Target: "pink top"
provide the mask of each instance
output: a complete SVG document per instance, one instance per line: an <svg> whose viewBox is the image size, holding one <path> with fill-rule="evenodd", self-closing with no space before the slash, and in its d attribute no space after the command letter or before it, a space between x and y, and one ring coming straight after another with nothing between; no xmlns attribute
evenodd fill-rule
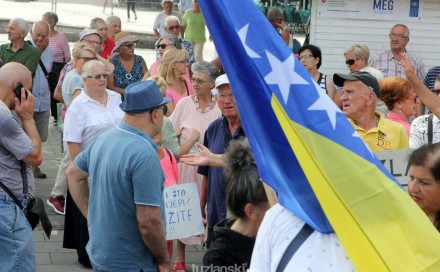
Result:
<svg viewBox="0 0 440 272"><path fill-rule="evenodd" d="M65 62L64 59L69 60L71 59L70 49L67 38L63 33L58 32L55 36L51 37L49 37L49 44L52 49L53 53L53 62Z"/></svg>
<svg viewBox="0 0 440 272"><path fill-rule="evenodd" d="M184 143L188 137L191 129L196 129L200 132L200 136L199 140L202 142L204 138L204 134L209 125L215 120L221 116L221 112L216 102L212 109L206 112L202 113L196 110L196 108L193 97L189 96L182 99L176 106L170 118L179 139L180 144ZM188 165L183 163L178 163L179 177L179 184L193 182L197 183L199 192L199 194L201 189L202 175L197 174L197 167ZM190 152L191 153L196 152L195 148L193 147Z"/></svg>
<svg viewBox="0 0 440 272"><path fill-rule="evenodd" d="M401 124L404 125L405 128L407 132L409 138L410 134L410 128L411 126L406 119L402 116L391 111L390 110L387 114L387 119Z"/></svg>
<svg viewBox="0 0 440 272"><path fill-rule="evenodd" d="M160 161L161 166L163 171L165 175L165 181L164 183L165 187L171 186L172 185L176 185L178 180L178 174L177 163L175 158L171 151L167 152L167 151L164 147L160 146L158 147L163 150L164 156Z"/></svg>
<svg viewBox="0 0 440 272"><path fill-rule="evenodd" d="M171 98L174 105L175 107L179 101L183 98L191 95L195 93L195 92L192 85L191 80L189 80L189 74L187 75L185 75L185 79L187 88L183 94L178 93L174 90L169 87L167 87L166 92L166 97Z"/></svg>
<svg viewBox="0 0 440 272"><path fill-rule="evenodd" d="M150 66L149 71L150 76L152 76L152 77L157 75L159 67L160 67L161 61L159 60L157 60Z"/></svg>

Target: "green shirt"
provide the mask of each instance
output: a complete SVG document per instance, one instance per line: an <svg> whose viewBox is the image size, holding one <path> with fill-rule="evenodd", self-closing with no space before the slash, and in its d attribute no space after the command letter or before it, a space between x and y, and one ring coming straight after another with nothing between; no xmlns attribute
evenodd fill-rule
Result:
<svg viewBox="0 0 440 272"><path fill-rule="evenodd" d="M201 12L197 13L192 13L191 9L186 11L183 17L183 24L185 27L184 38L192 42L192 43L197 42L204 42L206 41L205 32L205 21Z"/></svg>
<svg viewBox="0 0 440 272"><path fill-rule="evenodd" d="M12 47L12 43L0 45L0 57L5 63L12 62L17 62L22 64L28 68L34 75L38 66L41 53L37 48L30 45L26 42L24 42L23 46L15 52L13 52Z"/></svg>

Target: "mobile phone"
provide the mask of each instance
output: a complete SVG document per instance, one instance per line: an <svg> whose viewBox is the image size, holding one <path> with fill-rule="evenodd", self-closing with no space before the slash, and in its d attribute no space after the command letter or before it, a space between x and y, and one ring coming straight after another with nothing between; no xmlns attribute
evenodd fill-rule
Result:
<svg viewBox="0 0 440 272"><path fill-rule="evenodd" d="M17 98L21 100L21 89L23 88L23 84L21 82L17 82L19 83L14 87L14 91L16 95ZM27 92L26 94L26 99L27 97Z"/></svg>

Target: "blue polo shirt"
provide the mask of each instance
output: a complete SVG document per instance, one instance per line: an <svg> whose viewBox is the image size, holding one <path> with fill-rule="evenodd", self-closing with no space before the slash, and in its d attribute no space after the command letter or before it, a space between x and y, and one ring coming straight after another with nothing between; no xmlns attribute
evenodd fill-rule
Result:
<svg viewBox="0 0 440 272"><path fill-rule="evenodd" d="M226 178L224 174L224 169L220 167L202 166L198 168L198 173L208 177L207 200L207 207L208 227L211 228L226 218L227 209L226 200ZM228 146L231 139L238 139L245 136L244 130L240 126L232 135L229 129L228 122L226 118L223 116L211 123L205 133L203 145L209 148L209 150L215 154L223 154Z"/></svg>
<svg viewBox="0 0 440 272"><path fill-rule="evenodd" d="M164 175L156 152L157 146L145 133L122 122L116 127L99 136L94 142L77 157L75 161L79 168L89 173L90 192L88 222L88 227L90 238L86 248L93 266L103 271L157 271L157 265L150 251L145 244L140 234L136 217L136 204L160 207L163 221L164 215L162 194L164 186Z"/></svg>

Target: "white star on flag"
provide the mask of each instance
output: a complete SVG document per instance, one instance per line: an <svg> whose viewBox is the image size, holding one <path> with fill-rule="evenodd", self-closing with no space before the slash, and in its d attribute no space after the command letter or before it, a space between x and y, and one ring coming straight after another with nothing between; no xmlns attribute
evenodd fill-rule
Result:
<svg viewBox="0 0 440 272"><path fill-rule="evenodd" d="M314 82L315 88L317 88L317 92L319 96L319 98L307 109L310 110L321 110L326 111L327 114L334 130L335 130L336 124L336 113L339 111L335 104L333 106L331 102L330 104L330 99L324 91L318 86L316 82Z"/></svg>
<svg viewBox="0 0 440 272"><path fill-rule="evenodd" d="M249 26L249 24L246 24L245 26L240 29L237 33L245 50L249 57L254 58L261 58L261 56L260 56L248 46L247 47L246 40L247 34Z"/></svg>
<svg viewBox="0 0 440 272"><path fill-rule="evenodd" d="M295 60L293 54L290 54L288 58L283 62L282 62L268 51L266 51L267 57L271 67L272 71L267 75L264 78L267 84L277 84L284 100L286 105L291 85L302 84L310 84L298 74L294 71L295 67Z"/></svg>

